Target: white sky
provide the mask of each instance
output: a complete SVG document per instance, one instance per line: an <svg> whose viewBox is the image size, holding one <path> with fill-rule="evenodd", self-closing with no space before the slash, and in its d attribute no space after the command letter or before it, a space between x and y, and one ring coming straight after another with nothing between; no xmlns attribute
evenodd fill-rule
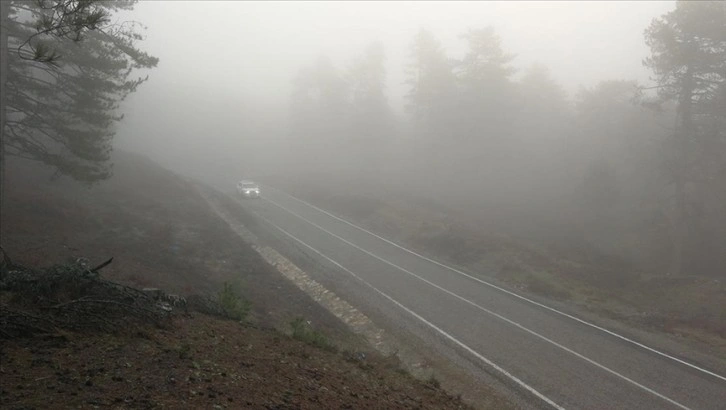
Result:
<svg viewBox="0 0 726 410"><path fill-rule="evenodd" d="M534 62L544 63L571 95L582 85L589 87L602 80L625 79L648 80L649 75L641 61L649 54L642 35L651 20L675 8L675 1L489 2L352 2L142 1L127 15L118 16L123 20L136 20L148 26L147 39L138 45L161 59L158 67L150 72L150 78L125 104L127 117L120 125L117 146L141 150L165 162L184 163L204 157L236 159L242 143L269 138L281 129L288 108L291 80L300 67L311 63L322 54L328 55L338 67L343 67L372 41L379 40L385 45L388 61L388 95L393 109L403 112L404 70L412 38L421 27L431 30L442 43L451 57L461 56L465 46L458 36L468 29L493 25L500 36L505 50L518 56L513 63L522 70Z"/></svg>
<svg viewBox="0 0 726 410"><path fill-rule="evenodd" d="M394 106L399 106L404 89L404 67L410 41L420 27L428 28L438 37L452 56L461 55L464 43L457 38L465 29L493 25L502 38L505 50L517 55L515 65L523 68L536 61L546 64L568 91L573 92L581 85L590 86L603 79L633 78L646 81L649 75L640 63L647 53L642 33L652 19L674 8L674 1L487 2L352 2L333 2L147 1L137 4L132 17L148 26L144 48L161 59L146 88L181 86L231 94L255 105L286 104L291 78L299 67L312 61L321 54L327 54L340 67L363 50L369 41L380 40L385 44L389 65L389 96Z"/></svg>

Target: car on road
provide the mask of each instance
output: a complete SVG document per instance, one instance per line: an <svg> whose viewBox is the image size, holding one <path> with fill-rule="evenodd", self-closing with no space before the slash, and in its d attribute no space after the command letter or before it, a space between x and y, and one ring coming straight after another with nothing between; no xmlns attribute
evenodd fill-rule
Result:
<svg viewBox="0 0 726 410"><path fill-rule="evenodd" d="M241 180L237 185L237 190L240 195L244 198L260 198L260 189L258 184L252 181L248 180Z"/></svg>

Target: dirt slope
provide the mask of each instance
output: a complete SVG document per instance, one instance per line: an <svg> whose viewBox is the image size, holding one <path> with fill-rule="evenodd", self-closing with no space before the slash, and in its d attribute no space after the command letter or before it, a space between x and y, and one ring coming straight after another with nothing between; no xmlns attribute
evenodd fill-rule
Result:
<svg viewBox="0 0 726 410"><path fill-rule="evenodd" d="M87 257L93 266L113 255L115 261L100 273L103 278L136 287L156 287L184 295L200 293L214 296L224 282L231 282L253 306L247 325L195 312L175 315L169 326L120 329L117 333L68 330L3 341L0 357L0 403L3 408L65 408L69 407L166 408L459 408L465 405L440 389L436 381L418 382L400 370L396 359L378 356L335 318L278 274L211 212L192 184L136 155L121 153L115 157L114 179L93 188L84 188L64 180L50 180L48 174L26 163L14 163L8 169L8 182L3 224L3 245L15 264L46 266ZM288 336L292 319L302 317L335 345L335 349L322 349ZM0 300L5 308L12 298L4 295Z"/></svg>
<svg viewBox="0 0 726 410"><path fill-rule="evenodd" d="M57 408L260 408L277 409L306 408L464 408L463 404L439 389L435 383L422 383L396 371L395 363L386 363L385 359L354 354L329 352L292 339L274 330L243 326L233 322L193 313L191 317L178 317L171 329L149 329L139 334L123 335L67 333L61 336L14 340L6 343L2 351L2 381L0 389L0 405L6 409Z"/></svg>

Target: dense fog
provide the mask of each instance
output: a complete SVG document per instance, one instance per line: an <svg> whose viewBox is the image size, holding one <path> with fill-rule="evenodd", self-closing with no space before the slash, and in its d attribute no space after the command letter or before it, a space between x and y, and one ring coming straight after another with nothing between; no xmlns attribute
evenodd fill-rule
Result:
<svg viewBox="0 0 726 410"><path fill-rule="evenodd" d="M582 243L629 260L648 272L722 274L726 265L726 195L723 61L710 62L715 88L702 87L711 103L698 107L700 126L691 139L692 148L680 149L681 124L677 97L667 98L665 69L657 58L648 62L660 40L653 21L677 10L675 1L663 2L292 2L270 3L236 2L141 2L127 16L148 26L145 48L161 61L146 84L124 102L125 120L119 124L115 147L143 152L172 169L228 189L243 177L271 183L282 178L326 184L360 192L375 190L410 194L478 218L483 226L536 240ZM702 21L722 46L726 28L695 10L688 18ZM714 4L711 14L724 11Z"/></svg>
<svg viewBox="0 0 726 410"><path fill-rule="evenodd" d="M726 1L274 1L0 0L0 338L3 342L0 401L14 408L46 407L51 393L55 407L102 406L193 408L470 408L724 408L726 373Z"/></svg>
<svg viewBox="0 0 726 410"><path fill-rule="evenodd" d="M447 58L461 58L468 48L461 36L468 30L492 27L506 53L514 54L512 80L520 79L534 63L548 67L554 79L571 98L582 87L592 87L603 79L633 79L646 82L650 73L640 63L648 51L641 34L651 19L674 7L674 2L624 3L581 3L531 2L527 3L487 2L476 3L434 2L387 3L283 2L219 2L215 3L185 2L172 6L156 2L141 2L127 15L120 15L117 19L136 19L147 26L144 48L161 60L147 83L128 99L125 109L126 117L119 130L117 146L132 145L163 158L187 158L190 154L198 163L203 157L196 150L210 148L215 153L229 152L228 148L257 139L269 140L296 133L289 121L294 82L297 74L321 59L328 59L338 75L343 77L355 60L361 58L372 43L381 44L383 96L397 123L398 135L410 120L406 110L412 41L421 29L429 30L441 45Z"/></svg>

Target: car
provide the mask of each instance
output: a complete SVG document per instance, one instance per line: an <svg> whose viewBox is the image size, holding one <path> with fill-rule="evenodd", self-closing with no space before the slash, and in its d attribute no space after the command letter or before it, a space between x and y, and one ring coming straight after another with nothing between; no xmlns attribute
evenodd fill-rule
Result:
<svg viewBox="0 0 726 410"><path fill-rule="evenodd" d="M249 180L241 180L237 185L237 190L240 195L244 198L260 198L260 189L257 183Z"/></svg>

